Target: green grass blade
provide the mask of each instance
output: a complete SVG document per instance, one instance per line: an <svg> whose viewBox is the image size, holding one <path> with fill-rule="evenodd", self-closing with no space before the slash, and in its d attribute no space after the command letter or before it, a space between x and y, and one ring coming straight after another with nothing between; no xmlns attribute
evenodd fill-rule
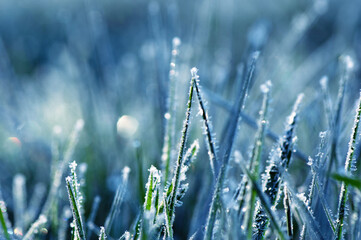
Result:
<svg viewBox="0 0 361 240"><path fill-rule="evenodd" d="M351 166L356 165L353 163L353 159L356 141L358 133L359 125L361 114L361 93L360 91L360 95L358 107L356 111L356 113L353 130L350 138L349 147L347 154L345 165L345 172L347 173L351 173ZM343 182L341 188L338 207L338 212L336 232L336 239L342 239L342 233L346 209L346 205L348 194L348 188L349 184L347 182Z"/></svg>
<svg viewBox="0 0 361 240"><path fill-rule="evenodd" d="M10 240L11 239L10 236L8 229L8 225L7 223L8 221L6 216L3 215L5 215L7 211L6 209L5 202L1 200L0 203L0 223L3 230L3 233L6 239L6 240Z"/></svg>
<svg viewBox="0 0 361 240"><path fill-rule="evenodd" d="M269 107L270 91L271 85L273 84L269 81L262 85L261 89L263 93L263 98L259 121L258 122L258 130L256 134L254 145L252 152L250 164L250 170L255 178L256 182L258 180L259 172L259 168L264 141L267 124L267 115ZM256 200L256 194L253 190L250 194L250 198L248 206L249 206L245 220L248 238L251 238L252 234L252 226ZM240 206L240 211L242 206Z"/></svg>
<svg viewBox="0 0 361 240"><path fill-rule="evenodd" d="M13 183L13 189L14 209L14 216L15 220L14 229L16 229L22 233L24 232L25 222L24 223L25 206L27 205L26 200L26 185L25 187L26 181L25 176L21 174L18 174L14 176Z"/></svg>
<svg viewBox="0 0 361 240"><path fill-rule="evenodd" d="M76 229L78 233L81 240L85 240L85 236L81 214L79 210L79 203L77 199L75 197L75 193L73 187L73 181L71 177L67 177L66 180L66 185L67 187L69 200L76 226Z"/></svg>
<svg viewBox="0 0 361 240"><path fill-rule="evenodd" d="M194 83L198 77L196 68L192 68L191 73L192 73L192 77L190 83L190 87L188 100L186 113L186 117L184 122L180 144L178 157L177 159L176 166L173 179L172 182L173 188L171 193L169 206L170 222L170 226L172 227L175 215L175 209L178 191L180 178L181 170L183 164L184 156L184 152L190 121L190 116L192 107L193 95Z"/></svg>
<svg viewBox="0 0 361 240"><path fill-rule="evenodd" d="M105 228L104 227L100 227L99 240L104 240L108 237L106 237Z"/></svg>
<svg viewBox="0 0 361 240"><path fill-rule="evenodd" d="M353 186L351 187L355 187L361 190L361 178L359 178L346 174L335 173L331 174L331 176L332 178L338 181L344 182L344 183Z"/></svg>

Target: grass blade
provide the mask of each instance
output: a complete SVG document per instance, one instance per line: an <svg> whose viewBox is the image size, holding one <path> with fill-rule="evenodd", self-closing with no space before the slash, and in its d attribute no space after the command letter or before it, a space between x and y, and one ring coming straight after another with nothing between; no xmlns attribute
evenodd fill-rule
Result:
<svg viewBox="0 0 361 240"><path fill-rule="evenodd" d="M214 164L219 162L218 161L216 150L216 143L214 138L214 134L212 132L212 125L205 107L205 104L202 98L201 93L199 82L199 81L198 77L195 82L195 86L196 92L198 99L200 110L202 117L204 125L204 134L206 135L207 141L208 154L209 156L210 164L213 175L215 178L215 168Z"/></svg>
<svg viewBox="0 0 361 240"><path fill-rule="evenodd" d="M175 215L175 209L178 191L180 179L181 170L183 163L183 159L188 130L190 122L190 116L192 107L193 95L194 83L198 77L197 72L198 71L196 68L192 68L191 71L192 77L190 83L190 87L188 101L187 105L186 116L183 126L181 139L180 143L179 152L176 164L174 175L172 182L173 188L171 193L169 207L170 221L170 225L172 229L172 227ZM170 237L172 237L172 231L171 233Z"/></svg>
<svg viewBox="0 0 361 240"><path fill-rule="evenodd" d="M44 215L40 215L40 216L37 221L34 222L24 237L23 240L29 240L33 239L32 236L39 230L42 225L46 224L47 220L47 219Z"/></svg>
<svg viewBox="0 0 361 240"><path fill-rule="evenodd" d="M116 192L112 205L105 222L104 227L106 232L109 233L111 229L114 218L118 215L120 206L123 200L124 194L125 193L128 180L128 177L130 172L130 168L126 166L126 167L123 168L122 175L122 181L119 185Z"/></svg>
<svg viewBox="0 0 361 240"><path fill-rule="evenodd" d="M99 240L104 240L108 237L106 237L105 228L104 227L100 227Z"/></svg>
<svg viewBox="0 0 361 240"><path fill-rule="evenodd" d="M338 181L340 181L357 188L361 190L361 179L356 177L345 174L335 173L331 174L331 176L332 178Z"/></svg>
<svg viewBox="0 0 361 240"><path fill-rule="evenodd" d="M7 240L11 240L9 232L10 226L9 221L7 215L7 211L5 203L1 198L0 200L0 223L3 230L3 233L6 239Z"/></svg>
<svg viewBox="0 0 361 240"><path fill-rule="evenodd" d="M76 200L76 194L74 189L73 188L73 180L71 177L67 177L66 180L66 185L67 187L69 200L73 215L73 220L74 218L76 228L75 229L79 235L79 237L81 240L85 240L85 235L84 231L83 224L80 211L79 202L77 198Z"/></svg>
<svg viewBox="0 0 361 240"><path fill-rule="evenodd" d="M99 207L100 201L101 200L99 196L96 196L93 201L92 207L91 210L90 215L87 222L87 239L90 239L92 232L89 226L92 226L94 223L95 218Z"/></svg>
<svg viewBox="0 0 361 240"><path fill-rule="evenodd" d="M226 100L219 95L214 92L210 91L210 90L203 87L203 91L205 92L208 97L209 100L216 105L224 109L232 114L235 114L236 112L235 108ZM247 114L241 111L240 116L245 123L246 124L253 129L257 130L258 126L257 121ZM274 142L278 142L280 138L277 134L270 129L267 129L265 135L266 133L266 137ZM298 158L306 163L307 163L308 159L307 155L304 153L299 149L295 148L295 150L294 155Z"/></svg>
<svg viewBox="0 0 361 240"><path fill-rule="evenodd" d="M59 188L61 184L61 180L65 169L71 160L72 157L76 146L79 140L79 137L82 130L84 126L84 121L80 118L76 123L72 132L69 139L68 145L65 151L63 161L58 164L59 165L55 167L56 171L55 171L51 186L45 203L41 212L41 214L46 216L48 217L53 206L56 200L56 198Z"/></svg>
<svg viewBox="0 0 361 240"><path fill-rule="evenodd" d="M176 84L176 79L178 74L176 66L177 62L177 57L179 53L179 47L181 43L180 39L176 37L172 42L172 47L170 67L169 76L169 93L167 106L168 110L164 117L166 122L165 134L164 141L162 158L164 177L164 184L168 179L170 174L171 166L170 167L172 157L174 137L175 126L176 102L176 90L175 92Z"/></svg>
<svg viewBox="0 0 361 240"><path fill-rule="evenodd" d="M271 85L272 85L270 81L266 82L268 83L261 85L261 89L263 93L263 98L259 121L258 122L258 130L256 134L254 145L252 152L250 164L250 169L256 181L258 180L259 172L259 168L261 157L263 144L264 144L265 133L267 125L267 115L269 107L270 91ZM248 232L246 237L251 238L252 234L252 226L256 200L256 192L252 190L250 194L249 205L249 209L246 216L245 221ZM240 206L240 211L242 206Z"/></svg>
<svg viewBox="0 0 361 240"><path fill-rule="evenodd" d="M352 169L352 166L355 166L354 160L353 158L355 147L357 137L358 133L360 119L361 113L361 93L360 91L360 95L358 107L356 111L356 113L353 130L350 138L349 147L347 154L345 165L345 172L347 173L351 173L351 172L356 169ZM341 239L342 237L343 231L342 233L344 221L346 209L346 205L348 194L348 188L349 184L347 182L343 182L341 188L338 207L338 215L336 223L337 223L336 232L336 239Z"/></svg>
<svg viewBox="0 0 361 240"><path fill-rule="evenodd" d="M285 184L284 187L284 206L286 218L287 228L288 237L289 236L291 240L293 236L293 232L292 215L291 208L290 199L288 191L287 184Z"/></svg>
<svg viewBox="0 0 361 240"><path fill-rule="evenodd" d="M26 191L25 180L26 182L25 176L21 174L18 174L14 176L13 183L13 188L14 208L15 225L14 227L18 233L19 232L22 236L24 229L25 225L24 218L26 202Z"/></svg>
<svg viewBox="0 0 361 240"><path fill-rule="evenodd" d="M346 55L347 56L341 56L340 58L342 65L342 75L339 84L339 88L335 110L334 120L332 122L333 129L332 130L333 137L332 139L332 143L330 151L330 160L328 166L327 172L327 176L331 174L333 164L338 162L338 153L337 149L338 141L341 129L341 120L343 105L345 94L347 82L350 76L353 67L353 63L350 57ZM327 178L324 187L327 192L328 182L329 178Z"/></svg>

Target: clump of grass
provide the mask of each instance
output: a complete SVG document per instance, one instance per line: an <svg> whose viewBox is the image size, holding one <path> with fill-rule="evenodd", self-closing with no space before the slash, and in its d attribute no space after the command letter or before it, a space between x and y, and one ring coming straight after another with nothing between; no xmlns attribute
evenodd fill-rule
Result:
<svg viewBox="0 0 361 240"><path fill-rule="evenodd" d="M217 177L212 197L211 206L210 206L206 224L205 229L204 239L212 239L213 235L213 230L216 218L216 214L219 207L220 195L221 190L223 186L223 183L229 160L231 154L237 131L238 125L240 118L240 113L244 106L250 83L255 69L255 65L257 60L259 56L259 51L252 54L247 76L243 83L241 91L240 96L237 102L237 113L230 118L230 122L227 133L227 139L225 142L228 144L224 148L222 164Z"/></svg>
<svg viewBox="0 0 361 240"><path fill-rule="evenodd" d="M341 57L341 73L337 90L334 85L337 78L331 70L319 82L322 90L318 94L314 80L325 69L331 69L323 63L333 60L345 41L344 36L328 34L320 46L312 45L313 53L308 56L292 50L302 39L313 40L307 34L328 4L323 0L317 0L308 10L295 17L287 36L281 41L286 47L281 49L276 41L266 42L270 35L269 20L256 21L247 37L247 48L243 56L228 46L242 46L223 36L233 35L232 14L233 1L223 4L220 12L210 1L204 1L196 15L195 34L185 38L184 56L179 56L180 40L175 37L169 47L169 34L182 33L176 20L187 15L173 0L169 5L154 1L149 3L152 36L136 51L131 50L119 59L111 59L112 52L104 46L108 38L115 42L113 36L108 36L108 26L104 21L103 11L89 8L90 40L78 38L83 32L74 35L68 14L61 14L70 37L63 46L57 43L50 55L59 51L59 64L45 64L45 71L34 71L40 77L50 69L70 71L72 77L87 79L79 94L81 114L87 121L85 138L80 140L80 148L75 151L84 123L83 119L77 122L69 138L62 136L58 127L53 127L54 135L39 143L32 143L31 118L22 114L8 117L8 113L21 113L16 105L28 107L12 92L28 93L28 86L17 86L24 80L16 79L16 67L13 75L5 74L13 82L14 88L2 91L1 102L15 102L10 106L1 106L5 117L0 118L0 143L5 139L11 145L2 144L0 153L4 199L0 197L0 239L12 240L25 239L128 239L136 240L157 239L209 239L343 239L358 239L361 233L361 180L352 172L360 165L361 147L359 124L361 112L361 95L346 158L345 171L338 172L345 135L349 118L348 105L359 82L351 77L354 64L349 57ZM308 93L307 105L302 112L303 122L298 126L300 95L297 100L281 137L277 131L290 99L300 90ZM197 69L193 67L189 86L182 86L183 70L193 61L205 69L200 83ZM275 86L272 91L277 104L270 119L271 82L261 85L261 94L254 88L262 81L271 77ZM122 128L132 131L114 131L113 122L120 113L132 115ZM0 72L9 71L6 53L0 39ZM202 124L190 122L195 103ZM88 163L90 172L81 171L73 159ZM182 87L187 87L183 94L187 102L185 108L179 108ZM107 198L114 180L117 188L112 201ZM301 141L299 147L295 148L296 128ZM64 173L70 164L70 175L62 182ZM55 114L68 108L61 102ZM30 104L31 113L43 113ZM42 170L49 166L50 182L46 184L48 173ZM346 3L341 12L352 13ZM353 29L346 26L339 33L347 33ZM122 169L122 177L118 180L115 172ZM19 54L11 55L9 59L16 62ZM78 40L86 40L79 50L77 44ZM357 24L359 20L354 17L348 24ZM318 147L316 134L322 130ZM221 138L218 142L214 136L219 130ZM258 63L260 48L265 53ZM4 45L11 51L14 47L12 43ZM185 110L185 119L176 117ZM40 58L26 53L30 60ZM177 131L179 121L183 121L183 127ZM268 140L278 144L270 148ZM59 98L52 91L49 98ZM293 51L299 56L293 62ZM351 54L358 56L359 52L350 50ZM91 1L85 7L94 8ZM211 23L221 26L211 29ZM144 80L140 84L136 81L138 77ZM336 219L332 215L332 211L337 211ZM12 166L10 173L3 170ZM56 119L58 125L65 119ZM4 133L17 135L4 137ZM238 66L232 65L241 58ZM42 131L48 128L39 124ZM333 102L333 92L338 98ZM175 139L180 134L179 145ZM29 172L23 165L37 173ZM207 100L215 106L207 106ZM247 65L242 61L248 57ZM9 218L14 220L12 228ZM6 209L4 200L9 201ZM18 121L26 124L18 126ZM20 163L15 158L25 160ZM257 116L258 106L262 104Z"/></svg>
<svg viewBox="0 0 361 240"><path fill-rule="evenodd" d="M270 162L266 170L263 182L263 190L265 194L269 199L272 207L276 207L279 194L279 189L280 189L282 170L281 172L280 167L286 171L292 156L293 151L293 147L295 139L295 129L297 121L298 116L299 106L303 97L303 94L300 94L297 99L295 103L291 114L288 119L284 136L280 142L280 146L276 147L271 154ZM264 213L264 211L259 204L256 212L254 228L254 233L253 235L254 239L263 239L266 230L269 222L268 217Z"/></svg>
<svg viewBox="0 0 361 240"><path fill-rule="evenodd" d="M282 240L286 239L279 223L278 222L276 217L272 209L271 203L270 203L268 198L263 192L261 188L257 183L252 174L248 171L249 170L242 165L241 164L241 168L244 174L246 174L251 183L254 190L257 194L263 207L268 215L269 219L271 220L271 224L273 225L277 232L279 236Z"/></svg>

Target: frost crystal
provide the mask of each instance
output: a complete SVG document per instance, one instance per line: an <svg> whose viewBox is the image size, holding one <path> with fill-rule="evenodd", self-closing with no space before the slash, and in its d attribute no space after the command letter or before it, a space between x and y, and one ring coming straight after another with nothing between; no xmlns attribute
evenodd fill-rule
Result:
<svg viewBox="0 0 361 240"><path fill-rule="evenodd" d="M174 37L172 41L173 47L174 48L176 48L180 46L181 42L180 38L176 37L175 38Z"/></svg>
<svg viewBox="0 0 361 240"><path fill-rule="evenodd" d="M270 91L270 87L272 87L272 83L269 79L268 81L260 86L260 89L262 93L268 93Z"/></svg>
<svg viewBox="0 0 361 240"><path fill-rule="evenodd" d="M327 89L328 81L328 77L327 76L323 76L320 80L320 84L322 88L323 89Z"/></svg>
<svg viewBox="0 0 361 240"><path fill-rule="evenodd" d="M195 78L196 80L200 77L197 75L198 69L195 67L194 67L190 70L191 72L192 78Z"/></svg>
<svg viewBox="0 0 361 240"><path fill-rule="evenodd" d="M344 56L342 58L343 63L345 64L346 70L352 70L354 67L354 62L350 56L348 55Z"/></svg>

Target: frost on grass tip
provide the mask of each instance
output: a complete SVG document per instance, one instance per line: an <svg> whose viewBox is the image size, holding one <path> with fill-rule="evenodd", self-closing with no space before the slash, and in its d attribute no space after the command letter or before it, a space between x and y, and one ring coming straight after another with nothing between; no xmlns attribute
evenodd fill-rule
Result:
<svg viewBox="0 0 361 240"><path fill-rule="evenodd" d="M193 78L197 80L198 80L199 76L197 75L198 71L199 70L195 67L194 67L190 70L192 78Z"/></svg>
<svg viewBox="0 0 361 240"><path fill-rule="evenodd" d="M260 89L263 94L264 92L264 94L269 92L271 87L272 87L272 83L269 79L268 81L260 86Z"/></svg>
<svg viewBox="0 0 361 240"><path fill-rule="evenodd" d="M181 44L181 39L178 37L174 37L172 41L173 48L178 48Z"/></svg>

